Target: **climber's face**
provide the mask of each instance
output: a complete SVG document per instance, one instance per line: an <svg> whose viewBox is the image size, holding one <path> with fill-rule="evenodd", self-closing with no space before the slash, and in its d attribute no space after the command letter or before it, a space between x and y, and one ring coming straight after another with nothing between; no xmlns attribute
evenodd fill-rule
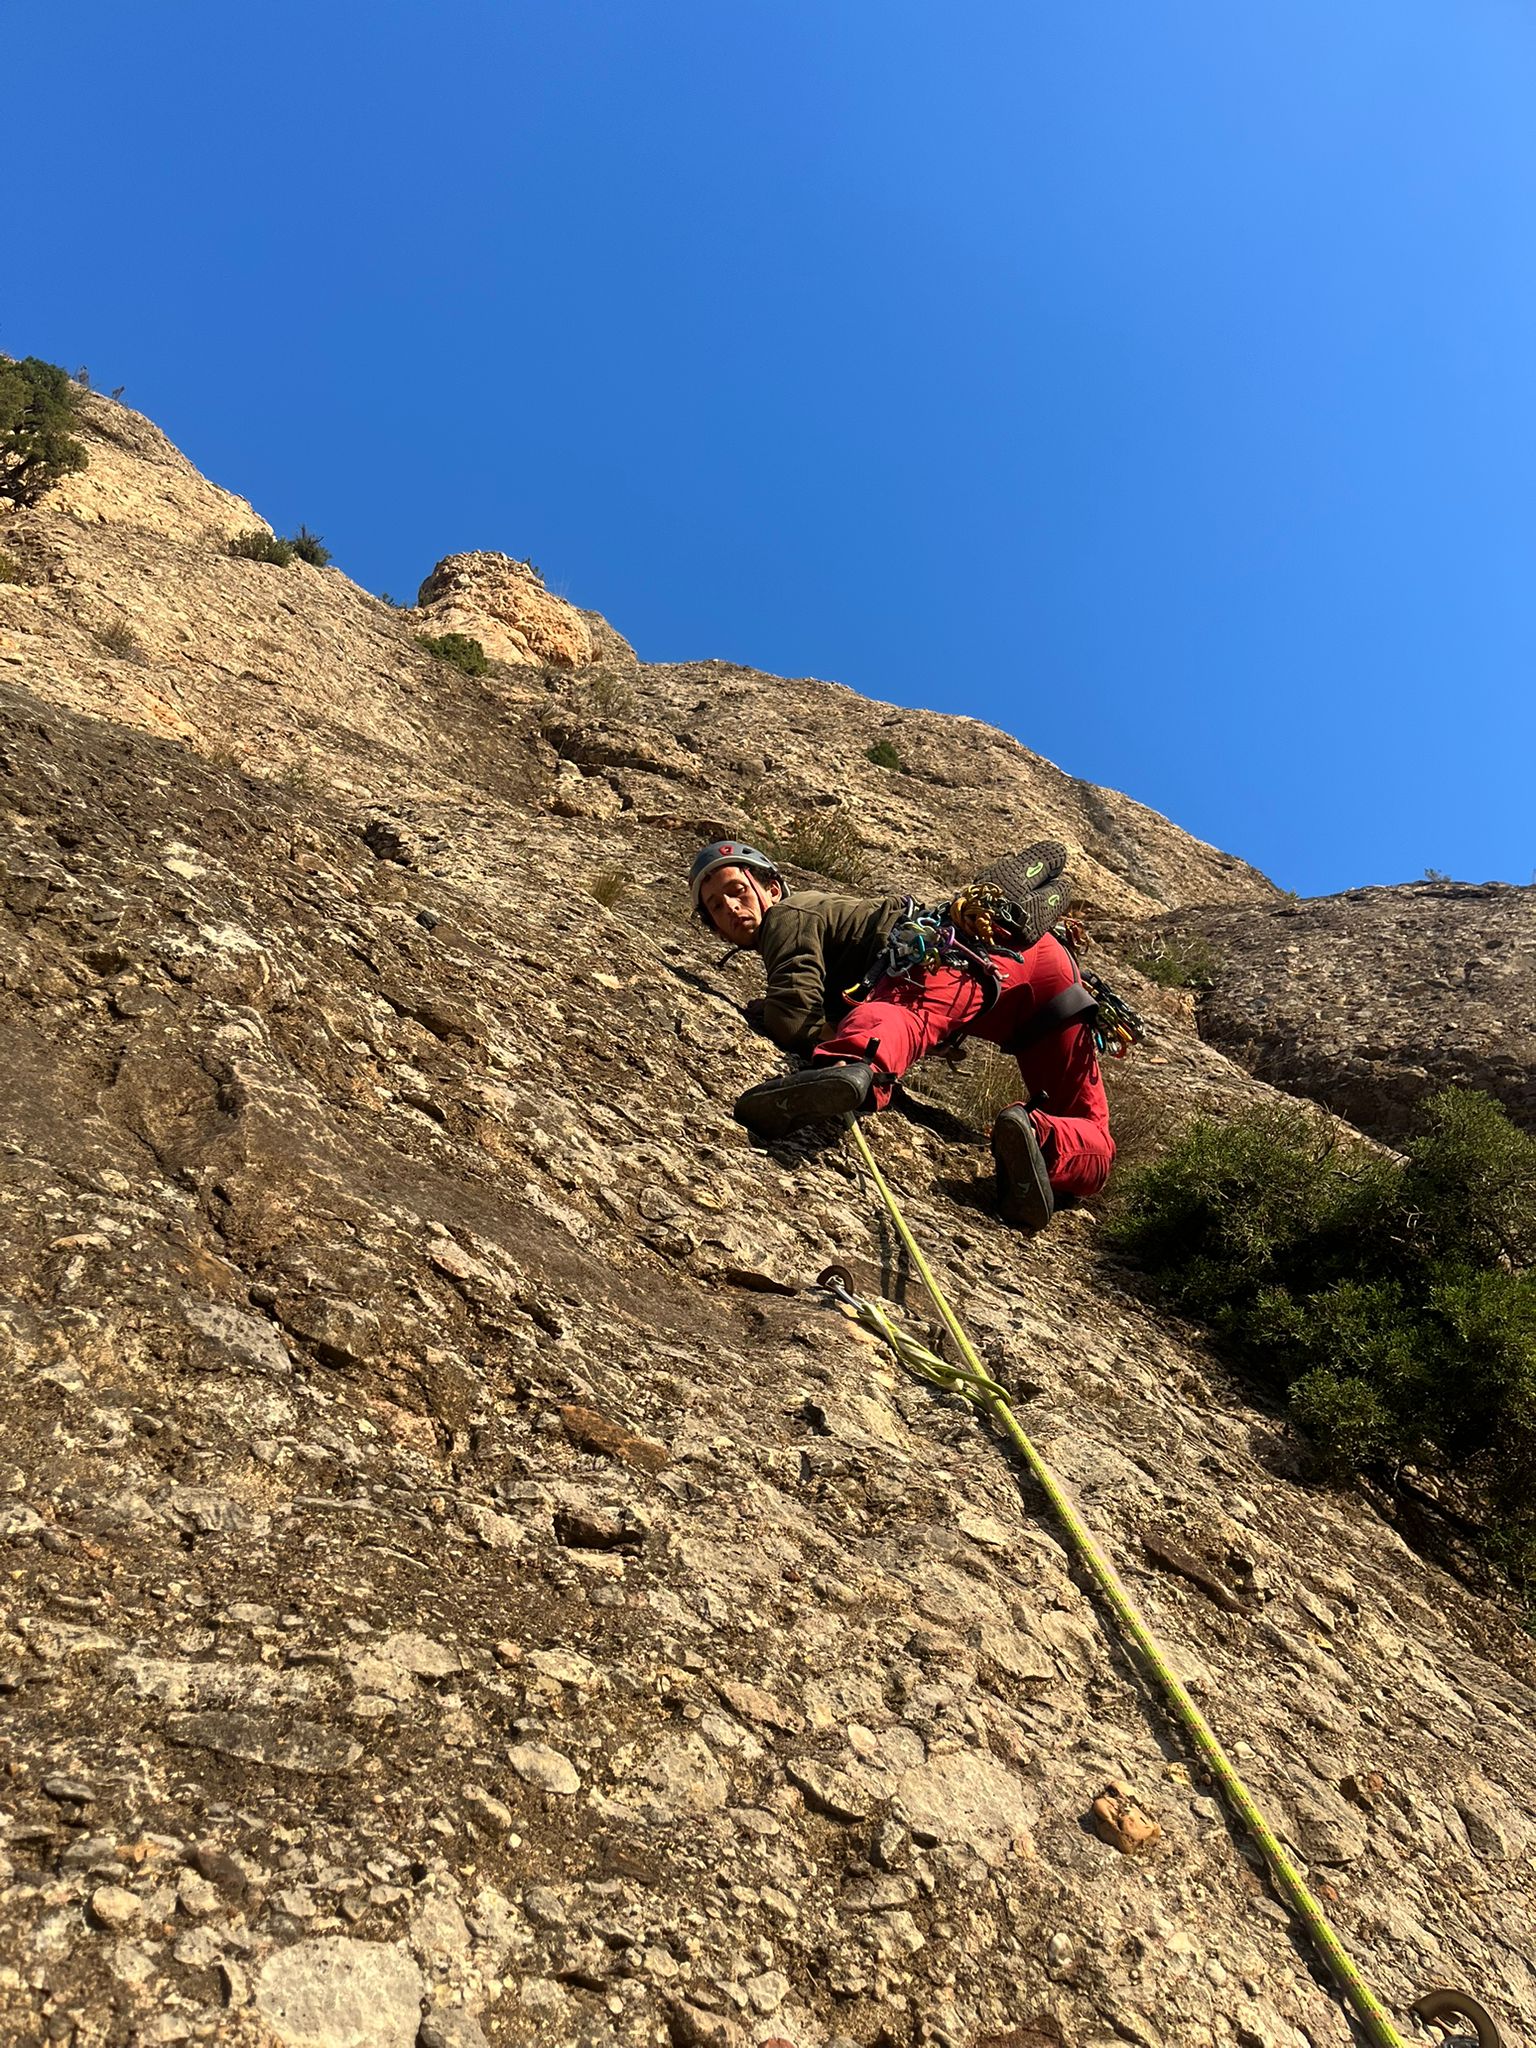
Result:
<svg viewBox="0 0 1536 2048"><path fill-rule="evenodd" d="M754 943L767 910L782 897L783 891L780 882L761 877L743 867L725 866L708 875L701 891L702 904L718 932L733 945L747 948Z"/></svg>

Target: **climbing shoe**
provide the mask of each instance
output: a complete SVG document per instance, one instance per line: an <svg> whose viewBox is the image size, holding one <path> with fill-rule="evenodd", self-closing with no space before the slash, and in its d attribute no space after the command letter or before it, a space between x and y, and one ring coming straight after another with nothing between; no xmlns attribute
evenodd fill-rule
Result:
<svg viewBox="0 0 1536 2048"><path fill-rule="evenodd" d="M1019 912L1019 939L1024 945L1034 944L1068 911L1072 890L1064 874L1068 851L1063 843L1045 838L993 863L977 878L979 883L1002 889Z"/></svg>
<svg viewBox="0 0 1536 2048"><path fill-rule="evenodd" d="M759 1137L775 1140L807 1125L857 1111L868 1101L874 1080L873 1069L867 1062L822 1063L758 1084L740 1096L734 1106L734 1118Z"/></svg>
<svg viewBox="0 0 1536 2048"><path fill-rule="evenodd" d="M1001 1112L993 1127L991 1142L996 1166L999 1212L1005 1221L1032 1235L1041 1230L1051 1221L1055 1205L1046 1164L1031 1115L1021 1106L1015 1106Z"/></svg>

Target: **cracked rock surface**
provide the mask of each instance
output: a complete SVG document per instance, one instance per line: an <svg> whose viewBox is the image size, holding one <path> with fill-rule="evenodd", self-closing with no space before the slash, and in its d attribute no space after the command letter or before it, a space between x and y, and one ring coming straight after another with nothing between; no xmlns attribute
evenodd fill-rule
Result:
<svg viewBox="0 0 1536 2048"><path fill-rule="evenodd" d="M1424 1097L1446 1086L1477 1088L1495 1097L1515 1123L1536 1129L1536 887L1440 881L1353 890L1333 897L1250 910L1206 909L1168 921L1200 931L1213 947L1215 985L1199 997L1199 1030L1211 1043L1278 1088L1313 1098L1375 1136L1392 1143L1413 1130Z"/></svg>
<svg viewBox="0 0 1536 2048"><path fill-rule="evenodd" d="M426 663L397 619L335 572L230 561L208 537L212 485L152 486L175 452L93 399L94 432L122 456L113 495L40 505L2 529L37 581L0 588L0 1201L0 1690L9 1748L0 1793L0 2040L113 2048L209 2041L245 2048L640 2048L638 2044L1344 2048L1351 2031L1242 1842L1104 1623L1039 1499L964 1406L911 1381L806 1284L835 1259L934 1334L848 1150L828 1131L763 1150L729 1120L730 1099L771 1064L737 1008L759 983L687 923L679 873L700 831L743 819L752 776L777 775L856 813L877 881L959 872L977 848L1057 832L1125 928L1168 907L1272 902L1263 878L983 728L716 664L648 667L587 614L601 676L506 668L477 681ZM1514 1615L1420 1560L1365 1499L1304 1485L1287 1425L1135 1293L1079 1209L1027 1244L992 1214L985 1137L918 1082L870 1135L979 1343L1394 2015L1429 1982L1465 1981L1514 2032L1531 2006L1536 1670ZM1135 1086L1168 1107L1261 1099L1266 1087L1194 1034L1187 1004L1124 977L1160 1025ZM91 622L131 594L144 660L102 656ZM1132 1854L1093 1818L1106 1790L1143 1821ZM863 750L889 728L912 772L875 769Z"/></svg>

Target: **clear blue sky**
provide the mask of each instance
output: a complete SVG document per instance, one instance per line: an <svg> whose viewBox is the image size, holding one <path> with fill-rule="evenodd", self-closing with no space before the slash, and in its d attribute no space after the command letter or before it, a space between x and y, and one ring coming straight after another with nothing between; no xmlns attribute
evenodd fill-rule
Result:
<svg viewBox="0 0 1536 2048"><path fill-rule="evenodd" d="M648 659L718 656L994 721L1076 774L1123 789L1307 894L1423 872L1530 881L1536 852L1536 8L1521 0L644 0L276 0L237 9L194 0L7 9L8 128L8 241L0 348L88 366L283 530L305 521L361 584L406 596L445 552L485 546L535 558L555 588L606 613Z"/></svg>

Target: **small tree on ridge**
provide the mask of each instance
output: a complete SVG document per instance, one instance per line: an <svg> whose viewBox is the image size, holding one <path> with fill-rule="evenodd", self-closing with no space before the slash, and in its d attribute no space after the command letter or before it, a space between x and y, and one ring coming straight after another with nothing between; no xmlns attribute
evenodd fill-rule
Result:
<svg viewBox="0 0 1536 2048"><path fill-rule="evenodd" d="M70 431L77 419L77 395L64 369L33 357L17 361L0 359L0 497L20 506L30 505L63 476L87 466L86 448Z"/></svg>

